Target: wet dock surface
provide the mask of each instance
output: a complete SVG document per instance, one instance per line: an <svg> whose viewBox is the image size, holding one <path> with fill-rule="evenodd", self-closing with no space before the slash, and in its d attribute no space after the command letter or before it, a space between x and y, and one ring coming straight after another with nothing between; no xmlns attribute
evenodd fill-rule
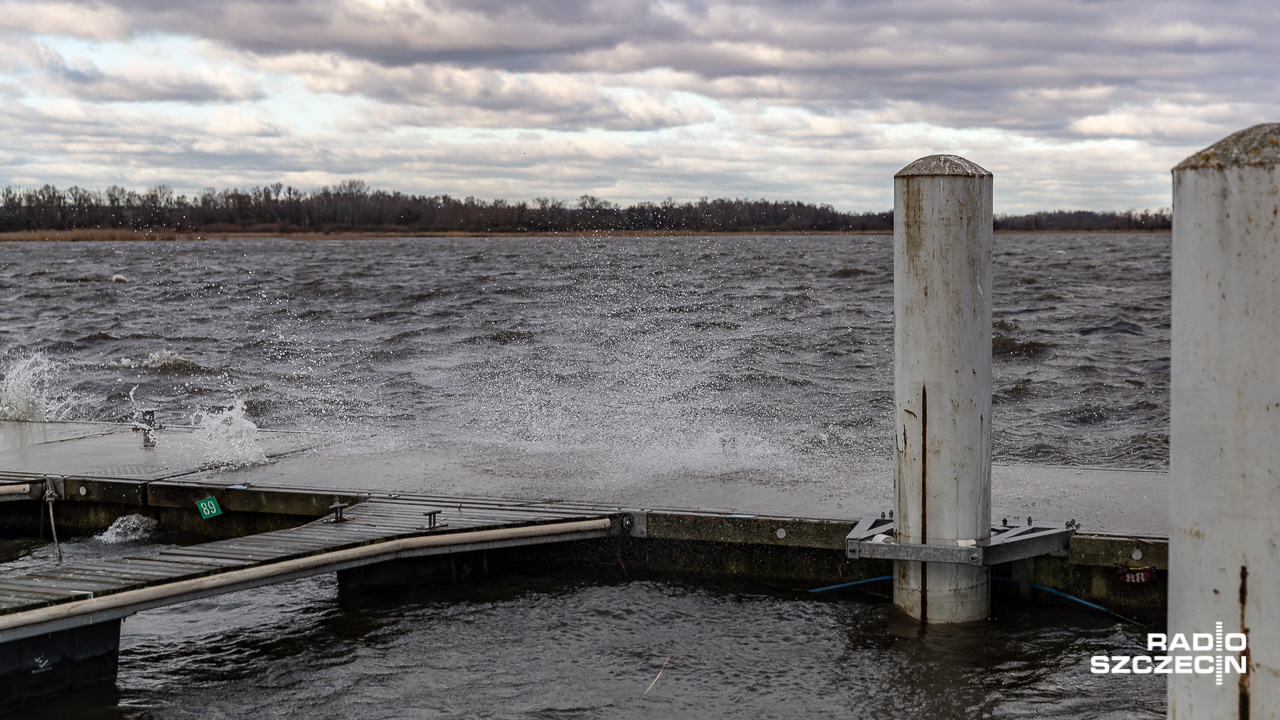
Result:
<svg viewBox="0 0 1280 720"><path fill-rule="evenodd" d="M563 485L499 469L462 467L424 449L333 453L313 448L321 439L305 433L259 431L258 440L270 461L266 464L229 469L207 467L197 438L189 427L160 430L155 448L143 448L141 434L119 425L80 422L48 423L0 422L0 477L19 478L45 474L211 486L269 488L400 495L501 498L516 501L562 501L609 507L685 509L847 520L893 508L892 465L875 459L849 468L842 482L776 484L755 476L674 474L634 483L601 476L597 482L567 481ZM992 467L992 518L998 522L1002 517L1078 522L1083 532L1148 537L1168 537L1167 472L1001 464Z"/></svg>

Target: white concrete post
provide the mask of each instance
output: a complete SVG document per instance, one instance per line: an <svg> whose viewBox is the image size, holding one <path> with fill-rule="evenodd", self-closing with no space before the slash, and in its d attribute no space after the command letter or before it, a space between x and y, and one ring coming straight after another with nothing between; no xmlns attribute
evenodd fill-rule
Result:
<svg viewBox="0 0 1280 720"><path fill-rule="evenodd" d="M1169 617L1169 633L1217 633L1220 622L1222 633L1248 636L1245 653L1218 647L1184 654L1223 656L1245 663L1246 673L1226 672L1220 685L1217 674L1173 674L1169 681L1169 718L1280 718L1280 383L1280 123L1245 129L1188 158L1173 170L1173 276Z"/></svg>
<svg viewBox="0 0 1280 720"><path fill-rule="evenodd" d="M895 518L899 543L955 544L987 540L990 534L990 484L992 175L980 166L956 156L938 155L918 159L895 175L894 239L895 381ZM910 616L926 623L955 623L985 619L989 613L989 570L956 564L898 561L895 565L894 603Z"/></svg>

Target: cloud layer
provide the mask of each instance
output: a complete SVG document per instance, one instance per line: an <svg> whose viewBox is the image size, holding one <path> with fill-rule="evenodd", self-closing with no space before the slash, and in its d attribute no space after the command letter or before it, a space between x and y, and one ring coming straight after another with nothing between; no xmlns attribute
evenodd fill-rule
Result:
<svg viewBox="0 0 1280 720"><path fill-rule="evenodd" d="M998 213L1064 207L1115 209L1167 206L1170 167L1189 153L1247 125L1280 118L1280 92L1269 69L1280 65L1280 17L1261 2L1208 5L1194 2L1045 2L1023 7L991 2L630 2L360 0L303 2L105 0L101 2L0 2L0 184L170 185L180 190L281 181L308 188L357 175L377 186L416 192L513 198L590 194L620 201L726 196L793 198L854 210L888 208L894 170L933 151L960 153L996 172Z"/></svg>

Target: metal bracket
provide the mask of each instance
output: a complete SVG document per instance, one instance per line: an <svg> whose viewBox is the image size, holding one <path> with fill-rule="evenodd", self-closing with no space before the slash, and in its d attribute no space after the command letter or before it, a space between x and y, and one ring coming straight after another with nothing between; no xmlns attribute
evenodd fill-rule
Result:
<svg viewBox="0 0 1280 720"><path fill-rule="evenodd" d="M978 541L971 545L950 545L899 543L894 540L894 520L882 518L864 518L858 522L846 538L846 556L850 559L906 560L920 562L936 562L976 566L991 566L1067 550L1076 526L1071 523L1061 526L1040 523L1015 526L993 524L990 539Z"/></svg>
<svg viewBox="0 0 1280 720"><path fill-rule="evenodd" d="M132 428L135 432L143 432L143 446L146 448L152 448L156 445L155 432L163 428L155 419L156 410L151 408L138 409Z"/></svg>
<svg viewBox="0 0 1280 720"><path fill-rule="evenodd" d="M440 515L441 511L437 509L422 513L427 519L427 526L419 526L419 530L431 530L439 528L447 527L448 523L438 522L438 516Z"/></svg>

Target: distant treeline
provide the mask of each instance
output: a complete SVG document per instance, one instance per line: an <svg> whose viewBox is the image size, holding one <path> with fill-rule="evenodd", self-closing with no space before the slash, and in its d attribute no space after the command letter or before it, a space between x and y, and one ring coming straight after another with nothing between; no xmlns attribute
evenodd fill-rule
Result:
<svg viewBox="0 0 1280 720"><path fill-rule="evenodd" d="M291 233L349 231L506 233L510 232L653 231L723 232L746 231L893 231L893 212L845 213L831 207L800 202L738 199L644 202L624 207L586 194L571 204L552 198L538 198L532 202L413 195L369 189L363 181L350 180L309 193L279 184L248 189L206 190L193 197L178 195L164 185L140 192L115 186L99 191L73 187L63 190L47 185L38 189L4 188L0 193L0 232L115 228L209 233L246 231ZM999 215L995 220L996 230L1160 230L1170 228L1169 212L1121 212L1058 211L1019 216Z"/></svg>
<svg viewBox="0 0 1280 720"><path fill-rule="evenodd" d="M994 220L994 228L998 230L1019 231L1125 231L1170 230L1172 226L1172 215L1169 208L1155 210L1118 212L1072 211L1061 210L1023 215L997 215Z"/></svg>

